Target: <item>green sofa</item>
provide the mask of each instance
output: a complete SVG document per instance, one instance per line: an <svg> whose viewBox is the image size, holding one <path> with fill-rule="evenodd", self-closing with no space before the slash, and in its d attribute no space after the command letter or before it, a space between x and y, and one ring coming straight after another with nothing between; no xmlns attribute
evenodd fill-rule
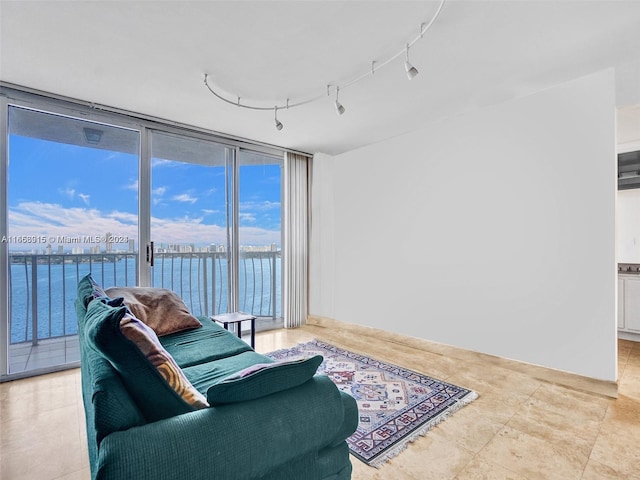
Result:
<svg viewBox="0 0 640 480"><path fill-rule="evenodd" d="M118 327L128 310L121 300L97 295L95 282L88 275L79 282L76 306L81 354L81 372L89 457L92 480L157 480L164 479L253 480L340 480L352 478L349 452L345 439L355 431L358 419L356 403L351 397L339 391L326 376L314 375L318 361L313 359L282 365L254 351L243 341L205 317L198 317L201 327L157 337L195 389L208 399L211 406L195 408L182 400L155 371L143 355L137 355L135 345L122 335ZM264 369L255 374L256 364L263 364ZM237 371L252 371L247 376Z"/></svg>

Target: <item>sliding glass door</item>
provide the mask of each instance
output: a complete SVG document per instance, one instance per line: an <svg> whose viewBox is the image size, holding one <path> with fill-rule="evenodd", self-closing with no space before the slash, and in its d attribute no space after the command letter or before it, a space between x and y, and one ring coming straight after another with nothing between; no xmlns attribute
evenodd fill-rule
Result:
<svg viewBox="0 0 640 480"><path fill-rule="evenodd" d="M0 99L3 114L0 135L7 140L0 157L0 376L22 376L60 369L79 363L75 301L78 280L88 272L104 287L141 285L167 288L177 292L195 315L209 316L232 311L242 311L258 316L257 329L282 326L282 271L281 210L283 157L270 149L247 149L236 144L225 144L204 133L191 132L114 115L47 104L51 109L35 109L34 102Z"/></svg>
<svg viewBox="0 0 640 480"><path fill-rule="evenodd" d="M78 279L90 271L101 284L136 284L138 235L138 200L137 195L140 135L137 131L60 115L12 106L8 108L7 233L2 239L8 250L8 374L17 374L37 370L49 370L78 362L77 323L74 306Z"/></svg>
<svg viewBox="0 0 640 480"><path fill-rule="evenodd" d="M281 208L282 158L275 157L253 152L240 151L238 157L239 162L238 183L239 196L238 211L239 262L238 267L238 298L239 310L251 313L263 319L263 326L271 325L281 319L281 303L282 239L281 226L282 212Z"/></svg>
<svg viewBox="0 0 640 480"><path fill-rule="evenodd" d="M153 253L151 281L152 286L168 288L178 293L194 314L207 316L234 311L242 311L259 317L258 326L281 324L281 158L230 147L198 137L171 134L154 130L151 135L151 249Z"/></svg>
<svg viewBox="0 0 640 480"><path fill-rule="evenodd" d="M227 207L227 183L234 150L220 144L198 138L181 136L155 131L151 133L151 235L153 256L152 263L151 285L170 289L179 294L194 315L208 315L229 311L229 264L230 212Z"/></svg>

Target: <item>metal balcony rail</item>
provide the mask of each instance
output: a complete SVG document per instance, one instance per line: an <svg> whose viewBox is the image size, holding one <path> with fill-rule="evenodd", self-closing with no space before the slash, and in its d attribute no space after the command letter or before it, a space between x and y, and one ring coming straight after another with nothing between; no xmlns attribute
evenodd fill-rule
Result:
<svg viewBox="0 0 640 480"><path fill-rule="evenodd" d="M92 273L93 278L106 288L110 286L132 286L138 284L138 254L134 252L91 254L33 254L9 253L9 292L10 344L29 342L36 346L39 340L77 335L77 323L74 304L79 280L88 273ZM193 314L206 316L227 312L228 286L227 263L226 252L198 252L194 253L156 253L152 276L152 286L171 289L179 295ZM240 256L240 270L239 309L258 317L269 317L275 319L281 316L281 253L277 251L263 252L242 252Z"/></svg>

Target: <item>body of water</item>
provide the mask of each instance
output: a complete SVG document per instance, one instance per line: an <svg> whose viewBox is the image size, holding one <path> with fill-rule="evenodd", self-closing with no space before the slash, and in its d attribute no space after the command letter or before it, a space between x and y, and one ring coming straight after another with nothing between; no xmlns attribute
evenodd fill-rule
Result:
<svg viewBox="0 0 640 480"><path fill-rule="evenodd" d="M12 344L31 341L32 337L35 301L38 339L77 334L77 322L74 303L76 297L78 281L89 272L97 282L106 288L113 286L137 286L137 254L107 254L102 255L37 255L35 282L31 263L33 256L14 257L11 264L10 281L10 339ZM227 261L223 254L156 254L152 277L153 286L171 289L181 296L189 309L196 316L227 312L228 288ZM261 317L281 317L281 254L265 253L241 258L239 272L239 310Z"/></svg>

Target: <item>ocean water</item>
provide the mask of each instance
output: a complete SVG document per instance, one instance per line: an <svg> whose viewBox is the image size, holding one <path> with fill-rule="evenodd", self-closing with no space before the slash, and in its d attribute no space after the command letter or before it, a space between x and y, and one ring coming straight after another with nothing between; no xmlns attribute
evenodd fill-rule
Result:
<svg viewBox="0 0 640 480"><path fill-rule="evenodd" d="M137 259L132 256L104 256L111 261L102 261L102 256L88 263L72 256L51 256L51 260L41 254L36 268L35 295L32 269L30 260L11 264L10 281L10 340L12 344L31 340L34 327L33 305L35 296L36 328L39 339L77 334L77 322L74 303L79 279L89 272L101 286L136 286ZM163 258L157 254L152 277L153 286L171 289L180 295L193 315L210 315L227 311L228 288L226 259L220 256L194 256L182 255ZM239 273L239 310L258 316L272 316L281 317L281 259L279 254L268 256L250 256L241 259ZM63 259L73 263L61 263Z"/></svg>

